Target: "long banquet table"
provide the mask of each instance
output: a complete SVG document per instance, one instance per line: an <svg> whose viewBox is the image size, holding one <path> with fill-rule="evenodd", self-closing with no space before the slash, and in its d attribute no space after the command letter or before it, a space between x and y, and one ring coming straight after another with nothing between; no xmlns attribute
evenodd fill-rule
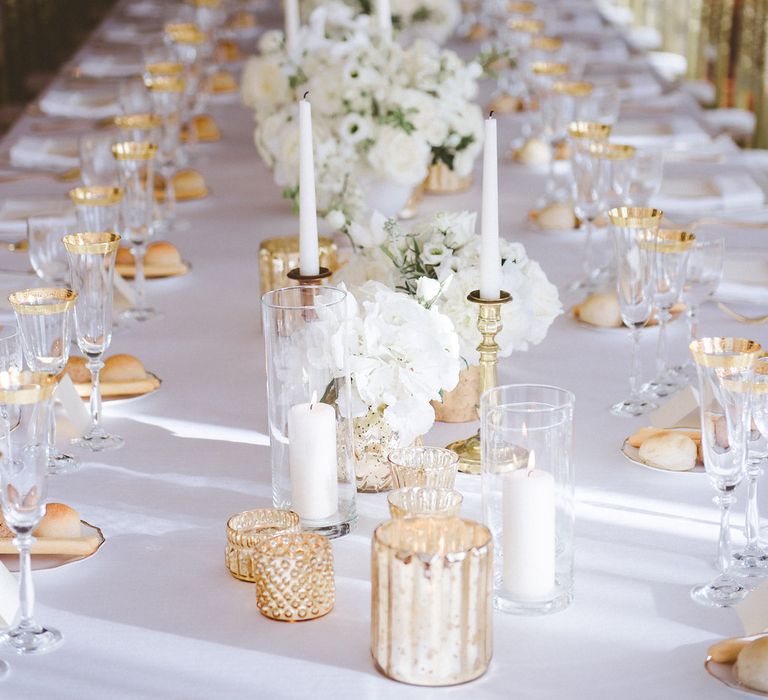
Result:
<svg viewBox="0 0 768 700"><path fill-rule="evenodd" d="M252 145L253 116L235 100L214 102L209 109L223 130L222 141L198 147L196 164L212 190L208 199L179 205L179 213L191 226L172 237L193 268L187 276L149 283L149 293L164 318L115 335L110 352L132 352L164 380L160 390L138 400L106 404L105 423L127 440L124 449L87 458L81 472L50 479L50 499L73 505L85 520L102 528L107 541L91 559L35 573L39 620L62 630L66 641L58 651L41 657L11 657L12 676L0 685L1 698L231 698L415 698L459 697L728 698L732 692L707 675L703 666L708 643L741 632L735 611L704 609L690 600L689 587L713 576L718 519L711 486L704 476L655 472L626 462L619 449L624 438L645 422L610 417L607 408L627 390L629 339L625 332L582 329L564 312L541 345L502 361L499 381L555 384L576 394L575 445L577 484L576 591L572 607L554 616L526 618L494 613L494 658L486 675L470 685L449 689L418 688L392 682L375 671L370 656L370 538L375 525L387 517L385 495L359 495L359 522L353 533L333 542L338 602L329 616L307 624L281 624L262 617L256 610L253 587L232 578L223 565L224 523L234 512L270 504L271 492L257 254L261 239L296 233L297 224ZM502 232L523 244L561 289L578 274L583 238L575 232L550 233L533 230L524 221L543 185L543 173L506 160L500 169ZM743 327L709 304L702 309L702 334L765 335L765 327ZM1 185L0 199L25 194L65 194L67 186L49 179ZM479 208L479 176L469 193L425 200L421 210ZM464 516L480 519L479 478L460 474L456 486L465 494ZM441 445L471 432L473 425L437 425L424 441ZM728 242L766 252L768 246L759 231L727 230ZM642 333L646 376L650 372L657 331ZM671 340L680 360L684 358L685 330L683 322L672 324ZM0 275L3 294L30 283L28 276ZM5 139L5 145L29 130L36 116L24 116ZM742 488L733 520L738 543L745 499ZM515 128L515 119L501 118L502 144ZM4 252L2 266L23 268L27 262Z"/></svg>

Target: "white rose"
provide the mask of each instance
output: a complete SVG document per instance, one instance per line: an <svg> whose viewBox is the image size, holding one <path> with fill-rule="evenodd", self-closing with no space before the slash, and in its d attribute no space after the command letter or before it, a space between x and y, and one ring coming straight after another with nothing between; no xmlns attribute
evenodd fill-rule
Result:
<svg viewBox="0 0 768 700"><path fill-rule="evenodd" d="M284 32L277 30L267 30L261 37L258 44L259 53L264 54L275 53L282 50L284 42Z"/></svg>
<svg viewBox="0 0 768 700"><path fill-rule="evenodd" d="M420 183L425 179L431 156L431 152L428 142L416 133L408 135L404 131L384 125L379 131L374 144L368 153L368 162L375 173L397 184L405 186L414 186Z"/></svg>
<svg viewBox="0 0 768 700"><path fill-rule="evenodd" d="M438 299L442 292L442 288L439 281L428 277L422 277L417 281L416 298L422 306L429 307Z"/></svg>
<svg viewBox="0 0 768 700"><path fill-rule="evenodd" d="M273 110L291 99L291 93L288 80L277 60L273 57L257 56L249 59L246 64L241 83L241 94L243 102L248 106L258 111L266 109Z"/></svg>

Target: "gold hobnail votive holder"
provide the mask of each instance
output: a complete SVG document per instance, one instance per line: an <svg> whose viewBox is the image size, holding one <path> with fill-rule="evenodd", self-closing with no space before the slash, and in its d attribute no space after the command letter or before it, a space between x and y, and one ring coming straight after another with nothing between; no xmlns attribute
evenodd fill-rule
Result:
<svg viewBox="0 0 768 700"><path fill-rule="evenodd" d="M395 490L388 494L387 500L391 518L419 517L458 517L463 500L462 494L456 489L424 487L409 487Z"/></svg>
<svg viewBox="0 0 768 700"><path fill-rule="evenodd" d="M459 463L459 456L454 452L448 449L428 446L411 446L395 449L388 453L388 460L392 477L392 484L394 488L418 487L426 487L451 489L454 485Z"/></svg>
<svg viewBox="0 0 768 700"><path fill-rule="evenodd" d="M324 616L332 610L335 602L335 585L332 548L329 540L320 534L306 533L284 533L267 538L258 545L254 561L257 606L262 615L271 619L289 622L305 621Z"/></svg>
<svg viewBox="0 0 768 700"><path fill-rule="evenodd" d="M256 581L253 561L255 550L262 541L277 534L300 532L300 520L298 515L292 511L270 508L263 508L246 511L232 516L227 523L227 544L225 550L225 563L232 576L243 581L252 582Z"/></svg>
<svg viewBox="0 0 768 700"><path fill-rule="evenodd" d="M260 290L261 295L274 290L299 284L287 276L290 271L299 267L299 236L288 236L268 239L261 242L259 250ZM334 273L338 268L337 248L333 240L327 237L319 237L319 264Z"/></svg>
<svg viewBox="0 0 768 700"><path fill-rule="evenodd" d="M392 680L423 686L445 686L467 682L485 674L492 655L492 577L493 545L490 531L480 523L455 517L415 517L389 520L374 530L372 546L372 569L371 652L376 668Z"/></svg>
<svg viewBox="0 0 768 700"><path fill-rule="evenodd" d="M428 173L424 183L424 191L430 194L454 194L466 191L472 186L473 182L472 173L463 177L458 175L442 161L440 162L431 164L428 169Z"/></svg>

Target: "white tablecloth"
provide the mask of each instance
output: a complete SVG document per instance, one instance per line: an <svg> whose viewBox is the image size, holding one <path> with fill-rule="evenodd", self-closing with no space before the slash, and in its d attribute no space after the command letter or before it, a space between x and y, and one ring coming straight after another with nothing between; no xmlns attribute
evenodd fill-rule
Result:
<svg viewBox="0 0 768 700"><path fill-rule="evenodd" d="M628 463L618 451L623 439L646 421L612 418L607 407L626 394L630 344L626 332L582 329L566 314L557 320L543 345L501 363L500 381L556 384L576 392L575 447L577 482L576 599L568 611L540 619L494 614L494 657L487 675L470 685L451 689L420 689L390 681L375 671L369 655L370 539L374 526L386 517L385 495L360 495L358 525L353 534L333 542L338 603L328 617L308 623L284 624L264 619L256 610L253 586L232 579L223 564L226 518L244 509L270 505L271 495L257 260L260 239L295 233L298 225L252 145L252 114L234 102L211 107L224 135L220 143L199 146L195 166L204 174L212 194L203 201L180 204L179 213L191 228L172 237L193 269L184 277L148 283L150 298L165 317L114 337L111 352L134 353L164 381L159 392L133 401L105 405L105 425L126 438L124 450L87 458L81 472L51 479L49 497L75 506L84 519L103 528L107 541L93 558L35 574L39 620L63 630L65 644L42 658L11 658L12 676L0 685L0 698L76 698L83 700L138 698L458 698L730 698L733 694L704 672L707 644L741 630L734 611L702 609L688 597L691 586L713 576L718 517L711 486L703 475L659 473ZM506 161L500 169L502 231L522 243L556 283L564 286L579 274L583 236L578 233L545 233L527 229L524 218L543 185L542 176ZM766 336L765 327L742 327L708 304L702 311L702 333ZM462 196L426 199L422 209L479 208L479 184ZM38 180L2 186L0 195L66 192L67 185ZM460 475L456 485L465 495L464 516L479 518L479 478ZM439 445L474 431L474 426L437 425L425 442ZM759 231L728 233L738 247L767 246ZM648 378L657 331L643 331L643 352ZM685 324L674 323L670 339L681 360L684 356ZM0 273L3 294L33 280ZM0 267L25 267L25 260L2 252ZM5 143L30 130L30 118L16 126ZM733 523L742 522L744 494L742 489Z"/></svg>

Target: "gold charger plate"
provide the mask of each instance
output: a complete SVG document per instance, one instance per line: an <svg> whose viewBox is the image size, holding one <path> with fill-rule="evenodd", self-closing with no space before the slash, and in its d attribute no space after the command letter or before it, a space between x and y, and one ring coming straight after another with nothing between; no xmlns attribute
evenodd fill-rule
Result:
<svg viewBox="0 0 768 700"><path fill-rule="evenodd" d="M654 471L673 474L706 474L705 467L697 462L693 469L687 470L677 471L660 467L647 463L640 459L639 452L639 448L633 447L629 442L629 436L622 442L621 451L625 458L631 462L638 465ZM682 432L691 432L690 429L673 429L667 429L673 431L678 430Z"/></svg>
<svg viewBox="0 0 768 700"><path fill-rule="evenodd" d="M142 380L136 380L124 382L101 382L100 386L103 400L114 400L138 397L151 393L159 389L162 383L161 379L151 372L147 372L147 377ZM74 385L81 398L90 398L91 383L75 383Z"/></svg>
<svg viewBox="0 0 768 700"><path fill-rule="evenodd" d="M145 265L144 270L145 278L150 279L154 279L181 276L187 273L192 268L189 263L183 262L176 265ZM121 276L127 279L133 279L135 275L135 265L131 264L116 264L115 269Z"/></svg>
<svg viewBox="0 0 768 700"><path fill-rule="evenodd" d="M759 697L768 697L768 693L747 687L743 685L739 682L735 672L733 664L719 663L714 661L708 656L704 664L707 673L722 683L734 690L743 694ZM764 633L746 637L744 638L751 641L766 635Z"/></svg>
<svg viewBox="0 0 768 700"><path fill-rule="evenodd" d="M38 538L32 548L32 569L39 570L55 568L90 557L98 551L105 540L102 530L81 519L81 538ZM4 564L12 571L18 571L18 551L12 542L12 538L1 538L0 543L0 555Z"/></svg>

